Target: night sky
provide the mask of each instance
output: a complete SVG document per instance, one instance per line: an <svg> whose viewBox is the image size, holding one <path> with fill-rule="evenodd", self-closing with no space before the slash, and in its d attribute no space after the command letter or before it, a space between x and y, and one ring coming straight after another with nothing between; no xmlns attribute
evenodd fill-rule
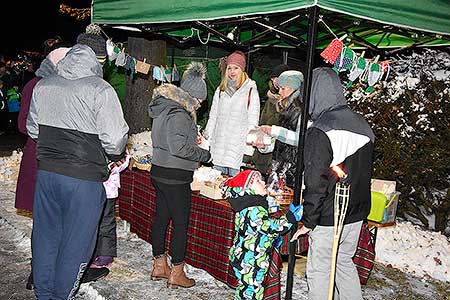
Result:
<svg viewBox="0 0 450 300"><path fill-rule="evenodd" d="M31 0L13 0L7 4L2 4L2 15L0 18L1 29L0 30L0 53L12 56L19 54L23 51L42 51L42 43L47 39L59 35L65 40L71 43L75 42L76 36L83 31L86 26L91 21L80 22L70 17L59 14L58 10L61 3L75 7L82 8L86 8L90 7L91 0L45 0L41 1Z"/></svg>

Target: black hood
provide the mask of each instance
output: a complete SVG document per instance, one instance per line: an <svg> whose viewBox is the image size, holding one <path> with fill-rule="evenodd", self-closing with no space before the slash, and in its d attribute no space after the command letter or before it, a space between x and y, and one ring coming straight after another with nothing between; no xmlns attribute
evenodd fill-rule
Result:
<svg viewBox="0 0 450 300"><path fill-rule="evenodd" d="M325 132L332 130L346 130L355 133L367 136L373 143L375 138L373 131L365 120L360 114L356 113L349 108L343 94L343 87L339 77L335 71L328 67L323 67L313 69L311 97L309 111L311 119L313 123L310 127L315 127Z"/></svg>
<svg viewBox="0 0 450 300"><path fill-rule="evenodd" d="M347 104L343 94L343 88L339 78L335 71L328 67L321 67L313 70L312 81L311 95L310 99L309 112L312 121L317 120L324 112L329 111L342 106L346 106Z"/></svg>
<svg viewBox="0 0 450 300"><path fill-rule="evenodd" d="M261 206L265 208L266 209L268 209L268 203L265 196L256 195L252 195L244 194L246 195L235 198L231 198L227 199L231 205L232 209L236 212L239 212L244 209L250 207L257 206Z"/></svg>

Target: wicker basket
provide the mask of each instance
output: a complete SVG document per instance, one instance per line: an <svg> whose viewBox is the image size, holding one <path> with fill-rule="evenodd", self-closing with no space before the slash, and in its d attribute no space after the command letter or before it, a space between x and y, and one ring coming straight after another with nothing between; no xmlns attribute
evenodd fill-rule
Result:
<svg viewBox="0 0 450 300"><path fill-rule="evenodd" d="M288 205L292 202L293 202L294 195L294 191L292 188L286 187L285 188L282 193L276 194L271 196L274 196L276 200L279 205Z"/></svg>
<svg viewBox="0 0 450 300"><path fill-rule="evenodd" d="M135 167L135 168L146 171L150 172L151 166L151 164L145 163L147 164L139 163L135 158L131 158L129 165L130 170L131 169Z"/></svg>
<svg viewBox="0 0 450 300"><path fill-rule="evenodd" d="M150 172L151 166L151 164L144 164L136 162L136 163L133 165L137 168L141 170L142 170Z"/></svg>

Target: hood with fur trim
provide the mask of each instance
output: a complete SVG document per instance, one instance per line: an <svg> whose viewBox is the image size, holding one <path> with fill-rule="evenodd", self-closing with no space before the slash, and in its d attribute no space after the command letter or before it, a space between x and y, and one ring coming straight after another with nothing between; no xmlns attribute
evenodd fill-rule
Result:
<svg viewBox="0 0 450 300"><path fill-rule="evenodd" d="M196 110L200 103L186 92L182 89L172 84L165 84L158 87L153 90L152 102L149 107L149 111L150 117L154 118L160 114L169 104L166 100L170 102L174 102L178 104L186 110L191 116L196 123Z"/></svg>

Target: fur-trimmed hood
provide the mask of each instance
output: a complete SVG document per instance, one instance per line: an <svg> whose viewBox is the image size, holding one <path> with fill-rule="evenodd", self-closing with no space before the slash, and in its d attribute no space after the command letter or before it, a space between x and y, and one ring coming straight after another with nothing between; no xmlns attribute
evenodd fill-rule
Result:
<svg viewBox="0 0 450 300"><path fill-rule="evenodd" d="M169 106L171 106L176 103L187 111L191 116L196 123L196 110L199 102L182 89L172 84L165 84L158 87L153 90L153 95L152 100L149 106L149 113L151 118L154 118L160 114L164 110Z"/></svg>

